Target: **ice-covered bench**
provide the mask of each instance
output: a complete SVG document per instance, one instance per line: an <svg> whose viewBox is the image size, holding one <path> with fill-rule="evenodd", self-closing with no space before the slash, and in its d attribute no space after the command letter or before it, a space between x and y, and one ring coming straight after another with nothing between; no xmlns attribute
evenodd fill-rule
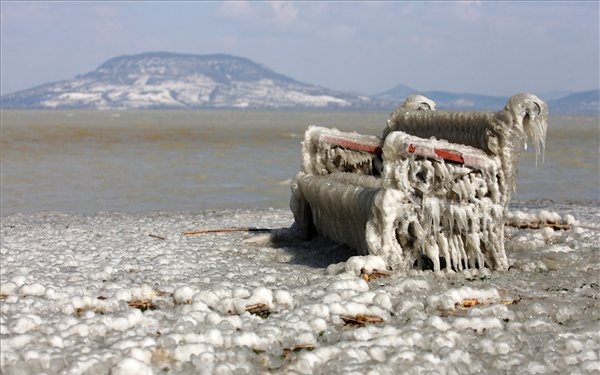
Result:
<svg viewBox="0 0 600 375"><path fill-rule="evenodd" d="M508 267L504 247L504 218L514 185L517 161L528 136L538 152L543 151L547 124L547 104L532 94L518 94L510 98L504 109L495 113L434 111L435 103L423 96L411 96L393 112L381 137L351 133L315 126L309 126L302 143L302 167L293 180L290 206L295 218L295 225L306 239L319 234L337 242L344 243L364 254L378 255L384 258L390 268L407 270L412 267L442 269L488 268L502 270Z"/></svg>

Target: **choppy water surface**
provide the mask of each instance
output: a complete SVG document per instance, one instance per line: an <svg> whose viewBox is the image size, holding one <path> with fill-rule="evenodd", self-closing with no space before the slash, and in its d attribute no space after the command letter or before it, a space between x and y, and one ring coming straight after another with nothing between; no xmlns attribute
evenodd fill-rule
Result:
<svg viewBox="0 0 600 375"><path fill-rule="evenodd" d="M161 211L193 211L205 209L271 207L286 208L289 200L289 181L298 170L300 163L300 143L303 132L310 123L368 134L380 134L388 117L387 112L318 112L138 111L3 111L1 142L1 201L2 215L48 210L81 213L104 211L142 212ZM535 166L535 152L531 150L525 153L520 162L515 200L551 200L559 202L590 202L596 206L600 200L599 143L600 126L598 117L550 117L545 162Z"/></svg>

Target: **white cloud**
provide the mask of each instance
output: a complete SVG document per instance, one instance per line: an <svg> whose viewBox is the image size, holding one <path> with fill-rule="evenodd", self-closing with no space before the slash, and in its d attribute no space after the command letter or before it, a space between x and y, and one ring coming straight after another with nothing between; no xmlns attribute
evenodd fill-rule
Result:
<svg viewBox="0 0 600 375"><path fill-rule="evenodd" d="M261 28L265 26L270 27L276 27L280 29L284 29L292 27L300 21L298 8L295 3L284 1L252 2L250 1L225 1L219 5L216 12L217 16L229 20L236 21L254 26L254 27Z"/></svg>
<svg viewBox="0 0 600 375"><path fill-rule="evenodd" d="M250 20L254 18L255 14L253 6L250 2L245 0L243 1L225 1L221 3L217 9L217 15L227 19L242 20Z"/></svg>
<svg viewBox="0 0 600 375"><path fill-rule="evenodd" d="M274 14L276 22L282 24L287 25L293 23L297 18L298 14L298 10L295 5L291 2L279 1L270 1L269 3L272 10Z"/></svg>
<svg viewBox="0 0 600 375"><path fill-rule="evenodd" d="M329 26L319 34L321 34L327 38L331 38L337 40L343 40L351 38L356 35L356 29L351 26L343 24L335 24L330 26Z"/></svg>
<svg viewBox="0 0 600 375"><path fill-rule="evenodd" d="M120 33L123 31L123 27L119 20L119 11L112 6L103 5L94 7L91 15L97 40L103 42L110 42L119 37Z"/></svg>
<svg viewBox="0 0 600 375"><path fill-rule="evenodd" d="M480 20L483 16L483 12L480 1L459 1L450 4L453 6L452 12L454 16L459 20L469 22L475 22Z"/></svg>

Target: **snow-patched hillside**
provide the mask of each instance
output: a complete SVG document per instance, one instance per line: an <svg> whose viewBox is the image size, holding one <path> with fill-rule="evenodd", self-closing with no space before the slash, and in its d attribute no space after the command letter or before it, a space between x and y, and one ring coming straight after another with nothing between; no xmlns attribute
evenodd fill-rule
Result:
<svg viewBox="0 0 600 375"><path fill-rule="evenodd" d="M129 56L121 56L110 59L95 70L68 80L43 85L1 96L2 109L158 109L237 108L271 109L280 108L313 109L317 108L338 109L372 109L389 111L411 94L420 93L435 101L438 110L499 111L506 103L508 96L493 96L477 94L417 90L401 84L379 94L367 95L336 91L320 86L300 82L245 58L224 54L197 55L162 52L151 52ZM572 93L564 97L547 101L552 113L597 115L600 111L599 89L589 91ZM544 100L542 93L535 93Z"/></svg>
<svg viewBox="0 0 600 375"><path fill-rule="evenodd" d="M158 52L116 57L107 61L96 70L69 80L44 85L4 96L2 106L16 108L147 108L289 108L293 107L316 108L343 108L372 106L371 99L366 96L344 93L300 82L275 72L268 68L244 58L224 54L206 55L193 55Z"/></svg>

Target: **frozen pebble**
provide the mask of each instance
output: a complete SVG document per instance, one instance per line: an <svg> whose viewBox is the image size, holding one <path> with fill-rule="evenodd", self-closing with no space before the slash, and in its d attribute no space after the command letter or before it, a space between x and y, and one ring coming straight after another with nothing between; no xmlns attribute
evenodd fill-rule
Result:
<svg viewBox="0 0 600 375"><path fill-rule="evenodd" d="M25 284L21 286L19 290L19 294L23 296L43 296L45 292L45 288L42 284L38 283L34 283L32 284Z"/></svg>
<svg viewBox="0 0 600 375"><path fill-rule="evenodd" d="M10 322L9 326L10 332L17 334L22 334L34 330L41 324L42 324L42 320L39 316L31 314L27 314L29 315L22 316L15 319Z"/></svg>
<svg viewBox="0 0 600 375"><path fill-rule="evenodd" d="M365 256L354 256L348 259L345 264L345 271L352 273L358 276L361 272L371 273L375 270L386 270L386 264L384 259L378 256L370 255Z"/></svg>
<svg viewBox="0 0 600 375"><path fill-rule="evenodd" d="M111 370L111 375L129 375L133 374L140 375L154 375L151 367L145 363L137 359L129 357L126 357L118 362Z"/></svg>
<svg viewBox="0 0 600 375"><path fill-rule="evenodd" d="M293 299L291 295L288 291L284 290L277 290L273 293L273 297L274 299L276 304L283 306L284 308L291 309L295 306L294 305Z"/></svg>
<svg viewBox="0 0 600 375"><path fill-rule="evenodd" d="M189 304L192 302L192 298L194 294L194 290L191 287L187 286L176 288L173 293L173 298L175 302L175 303L182 304Z"/></svg>
<svg viewBox="0 0 600 375"><path fill-rule="evenodd" d="M7 296L16 294L19 289L19 287L15 282L9 281L8 282L2 283L0 285L0 294Z"/></svg>

